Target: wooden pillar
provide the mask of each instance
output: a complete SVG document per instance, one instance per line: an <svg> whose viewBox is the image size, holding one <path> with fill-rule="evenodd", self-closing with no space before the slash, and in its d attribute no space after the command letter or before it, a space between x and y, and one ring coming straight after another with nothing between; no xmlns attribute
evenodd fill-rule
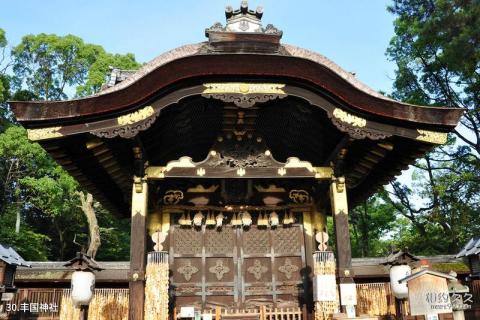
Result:
<svg viewBox="0 0 480 320"><path fill-rule="evenodd" d="M330 194L332 213L334 219L336 238L337 260L337 267L338 275L340 280L346 280L353 277L351 258L351 245L349 232L348 215L348 207L345 180L343 177L333 179L330 188Z"/></svg>
<svg viewBox="0 0 480 320"><path fill-rule="evenodd" d="M347 313L350 317L354 317L354 305L342 300L342 290L344 289L348 292L347 287L352 288L350 284L354 284L353 276L351 252L351 245L349 232L348 213L348 206L345 181L345 177L340 177L338 178L333 178L330 187L330 195L332 214L334 219L336 239L337 263L337 267L340 295L340 303L342 307L342 311ZM356 298L356 294L353 294Z"/></svg>
<svg viewBox="0 0 480 320"><path fill-rule="evenodd" d="M132 205L131 236L129 286L130 295L129 298L129 320L144 320L145 280L146 252L146 220L148 201L148 187L147 182L135 176L132 193Z"/></svg>

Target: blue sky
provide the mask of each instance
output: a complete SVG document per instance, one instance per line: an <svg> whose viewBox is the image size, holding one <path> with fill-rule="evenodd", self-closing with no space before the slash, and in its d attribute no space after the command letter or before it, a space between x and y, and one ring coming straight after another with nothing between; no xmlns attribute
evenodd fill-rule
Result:
<svg viewBox="0 0 480 320"><path fill-rule="evenodd" d="M204 0L190 1L140 0L136 1L118 0L88 0L76 1L54 0L18 0L14 1L2 1L0 16L0 27L6 31L10 45L17 45L24 34L53 33L60 35L74 34L88 42L101 45L108 51L114 53L133 52L139 62L147 62L163 52L184 44L205 41L204 30L215 22L225 22L224 7L229 4L238 9L241 0ZM302 47L321 53L334 61L348 71L356 72L358 78L374 89L390 92L395 66L385 57L385 51L393 34L393 16L387 12L386 8L390 1L378 0L318 0L314 1L256 0L248 3L252 9L261 4L264 8L263 25L271 23L284 32L283 42Z"/></svg>

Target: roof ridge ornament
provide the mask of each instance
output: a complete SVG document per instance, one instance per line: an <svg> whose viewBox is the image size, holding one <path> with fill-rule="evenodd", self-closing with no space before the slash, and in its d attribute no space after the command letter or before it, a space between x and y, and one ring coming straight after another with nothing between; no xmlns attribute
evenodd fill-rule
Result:
<svg viewBox="0 0 480 320"><path fill-rule="evenodd" d="M262 28L261 19L263 15L263 8L260 6L257 7L255 11L248 9L248 1L243 0L245 1L241 1L240 8L235 10L230 6L225 7L225 14L227 23L226 30L236 32L262 32Z"/></svg>
<svg viewBox="0 0 480 320"><path fill-rule="evenodd" d="M240 9L234 10L230 5L225 8L226 24L224 27L219 21L205 30L205 34L209 39L210 51L229 51L242 52L246 51L261 52L278 52L280 40L282 36L283 32L270 24L263 28L261 19L263 15L263 8L259 6L254 10L248 9L248 2L244 0L240 3Z"/></svg>

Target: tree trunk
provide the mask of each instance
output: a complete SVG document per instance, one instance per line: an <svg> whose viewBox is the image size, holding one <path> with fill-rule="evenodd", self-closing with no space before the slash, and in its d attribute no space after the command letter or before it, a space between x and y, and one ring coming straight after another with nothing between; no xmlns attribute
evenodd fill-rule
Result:
<svg viewBox="0 0 480 320"><path fill-rule="evenodd" d="M93 206L93 196L89 193L85 194L81 192L75 192L79 197L81 202L81 206L79 206L87 217L88 225L89 226L90 240L89 246L86 254L93 259L95 258L98 248L101 243L98 223Z"/></svg>

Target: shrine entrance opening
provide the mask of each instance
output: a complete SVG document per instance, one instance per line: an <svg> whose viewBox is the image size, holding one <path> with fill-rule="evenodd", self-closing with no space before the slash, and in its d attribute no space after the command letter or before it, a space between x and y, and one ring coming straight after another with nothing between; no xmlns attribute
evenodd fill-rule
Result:
<svg viewBox="0 0 480 320"><path fill-rule="evenodd" d="M226 215L226 223L220 227L204 225L198 227L182 226L178 223L179 216L172 217L172 223L170 229L170 249L171 281L175 294L173 303L177 308L187 305L192 305L202 310L215 308L216 306L247 309L266 305L278 307L295 307L303 305L305 298L305 275L309 273L306 268L304 233L302 222L302 214L293 214L295 223L273 227L259 226L257 222L262 220L262 215L252 216L253 224L248 227L231 225L235 217Z"/></svg>

